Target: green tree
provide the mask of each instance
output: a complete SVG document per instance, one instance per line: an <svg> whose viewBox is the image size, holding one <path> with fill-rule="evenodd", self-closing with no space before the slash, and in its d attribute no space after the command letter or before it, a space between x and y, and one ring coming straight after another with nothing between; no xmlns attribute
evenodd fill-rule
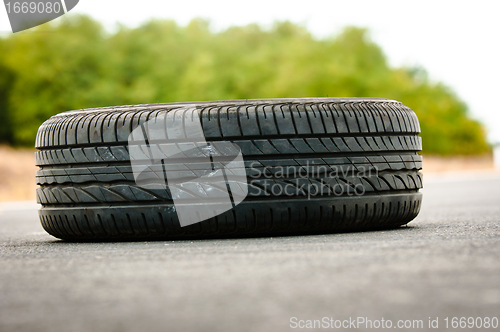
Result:
<svg viewBox="0 0 500 332"><path fill-rule="evenodd" d="M425 70L418 68L390 68L382 49L372 41L366 28L347 27L337 36L318 40L303 27L289 22L279 22L268 30L254 24L241 27L233 27L218 33L212 33L208 22L198 19L183 27L169 20L153 20L134 29L121 26L115 34L107 34L100 24L85 16L68 16L56 23L46 24L36 29L36 33L20 33L0 40L0 141L32 146L38 126L50 116L66 110L113 105L179 101L292 97L357 96L390 98L399 100L415 110L420 119L425 153L446 154L462 154L481 153L489 150L482 125L470 117L466 106L446 85L429 81Z"/></svg>
<svg viewBox="0 0 500 332"><path fill-rule="evenodd" d="M9 104L8 100L12 85L14 84L14 74L5 64L5 55L7 52L7 42L1 39L0 40L0 142L6 142L12 144L13 142L13 127L12 122L11 113L9 109Z"/></svg>

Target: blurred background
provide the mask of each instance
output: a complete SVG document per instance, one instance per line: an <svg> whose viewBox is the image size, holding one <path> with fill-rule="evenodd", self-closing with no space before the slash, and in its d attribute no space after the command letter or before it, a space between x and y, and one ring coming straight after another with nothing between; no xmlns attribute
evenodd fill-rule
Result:
<svg viewBox="0 0 500 332"><path fill-rule="evenodd" d="M500 24L496 17L500 6L495 1L478 1L473 4L449 1L415 3L395 1L313 1L292 3L281 1L254 1L250 3L223 1L189 1L177 2L145 0L135 2L82 0L71 13L39 27L15 34L9 32L10 26L4 9L0 7L0 201L34 199L34 139L39 125L52 115L66 110L127 104L228 99L317 97L379 97L399 100L414 110L420 119L423 141L424 173L479 170L494 171L494 147L500 140L500 111L495 101L500 78L498 35Z"/></svg>

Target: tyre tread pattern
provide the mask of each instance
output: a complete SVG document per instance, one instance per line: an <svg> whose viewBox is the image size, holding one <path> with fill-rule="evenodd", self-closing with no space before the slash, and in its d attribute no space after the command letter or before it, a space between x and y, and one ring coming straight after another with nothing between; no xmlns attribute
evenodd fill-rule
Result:
<svg viewBox="0 0 500 332"><path fill-rule="evenodd" d="M39 214L42 225L47 232L59 238L76 241L196 238L314 233L388 228L406 224L418 214L421 205L422 167L420 128L415 112L399 102L389 100L324 98L313 99L227 101L175 104L138 105L89 109L62 113L48 119L39 129L37 135L35 161L40 168L36 175L38 202L42 204ZM230 141L239 146L244 157L249 185L249 196L233 209L218 216L187 227L180 227L169 189L154 183L140 187L135 184L127 144L130 132L150 119L157 119L183 107L198 109L207 141ZM279 166L286 166L289 174L279 179L275 172ZM357 186L367 193L361 196L350 195ZM311 185L325 190L320 196L310 191ZM291 175L302 171L308 175L306 179ZM292 195L283 195L285 188L292 188ZM339 196L334 189L336 185L344 190ZM370 173L359 177L361 171Z"/></svg>

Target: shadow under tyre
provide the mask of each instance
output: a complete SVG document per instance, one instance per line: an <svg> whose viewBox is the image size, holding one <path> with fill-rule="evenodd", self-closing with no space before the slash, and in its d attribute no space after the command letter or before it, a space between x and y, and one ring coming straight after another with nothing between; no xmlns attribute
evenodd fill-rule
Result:
<svg viewBox="0 0 500 332"><path fill-rule="evenodd" d="M399 102L383 99L353 98L306 98L294 99L246 100L142 105L90 109L66 112L51 117L39 128L36 141L36 164L41 168L36 172L38 202L42 205L39 214L43 228L53 236L70 241L92 241L259 236L357 231L393 228L406 224L417 216L421 205L422 167L420 128L415 112ZM215 149L224 141L236 146L243 158L245 198L223 213L188 226L181 227L173 189L155 183L139 185L135 176L129 143L132 132L149 121L160 123L172 113L184 109L194 110L207 144ZM196 196L196 193L182 187L186 195Z"/></svg>

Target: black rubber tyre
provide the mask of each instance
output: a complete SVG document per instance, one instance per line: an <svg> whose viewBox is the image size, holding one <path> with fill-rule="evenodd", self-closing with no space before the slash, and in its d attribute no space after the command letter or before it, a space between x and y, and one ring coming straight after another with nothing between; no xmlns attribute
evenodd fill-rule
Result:
<svg viewBox="0 0 500 332"><path fill-rule="evenodd" d="M202 126L207 142L230 141L240 147L247 169L249 194L243 202L219 216L185 227L181 227L168 190L157 188L144 189L134 182L127 141L132 130L148 120L187 105L182 103L143 105L102 108L65 112L52 117L39 128L36 141L36 164L41 168L37 173L37 200L42 205L39 214L43 228L55 237L76 241L194 238L296 234L384 229L405 225L416 217L421 207L422 169L420 130L418 120L414 112L399 102L385 99L339 98L244 100L188 103L199 109ZM280 165L303 171L301 178L277 177L273 170ZM279 191L292 184L296 189L292 194ZM327 166L332 171L314 172L319 165ZM323 190L321 195L312 192L310 183ZM257 170L262 172L259 178L251 175Z"/></svg>

